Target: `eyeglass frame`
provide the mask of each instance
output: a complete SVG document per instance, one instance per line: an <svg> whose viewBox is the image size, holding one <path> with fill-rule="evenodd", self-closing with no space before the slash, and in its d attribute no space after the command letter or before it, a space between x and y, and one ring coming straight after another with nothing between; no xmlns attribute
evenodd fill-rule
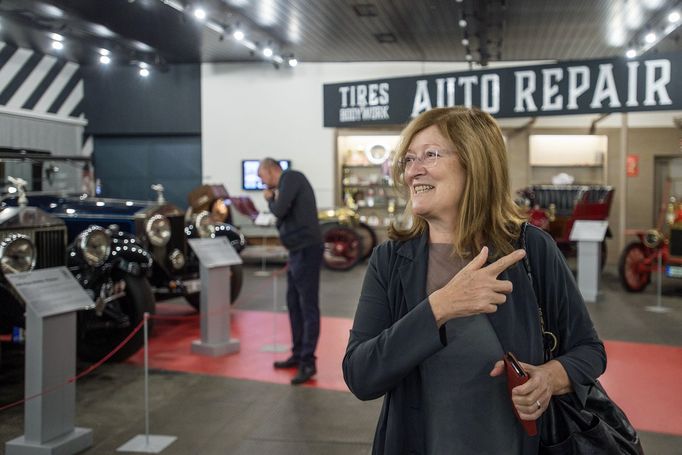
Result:
<svg viewBox="0 0 682 455"><path fill-rule="evenodd" d="M398 165L402 172L404 172L411 168L415 163L417 161L421 163L423 167L428 168L432 168L436 166L439 157L443 157L445 153L452 153L451 151L443 149L428 149L424 151L421 157L415 153L408 152L404 155L402 159L398 160ZM414 154L414 162L408 163L406 162L406 158L409 153ZM436 153L432 156L425 156L430 153Z"/></svg>

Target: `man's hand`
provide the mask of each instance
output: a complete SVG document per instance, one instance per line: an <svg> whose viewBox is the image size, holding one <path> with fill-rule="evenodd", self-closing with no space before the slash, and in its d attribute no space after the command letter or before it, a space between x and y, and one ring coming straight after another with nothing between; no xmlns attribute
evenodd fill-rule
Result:
<svg viewBox="0 0 682 455"><path fill-rule="evenodd" d="M491 313L497 311L497 306L506 302L506 295L511 293L513 287L511 281L505 280L498 280L497 276L509 267L522 259L525 255L525 250L517 250L484 267L488 254L488 247L483 247L480 253L465 267L452 278L447 284L430 295L429 299L438 327L442 326L448 320L459 317L465 317L483 313Z"/></svg>
<svg viewBox="0 0 682 455"><path fill-rule="evenodd" d="M263 193L264 197L267 201L271 201L274 197L275 195L274 191L270 189L266 189Z"/></svg>

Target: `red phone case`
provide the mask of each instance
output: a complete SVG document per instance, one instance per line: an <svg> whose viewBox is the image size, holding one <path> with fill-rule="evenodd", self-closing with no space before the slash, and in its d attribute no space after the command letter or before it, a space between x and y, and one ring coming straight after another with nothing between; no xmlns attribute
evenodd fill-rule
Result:
<svg viewBox="0 0 682 455"><path fill-rule="evenodd" d="M512 353L507 353L504 357L505 368L507 379L507 385L510 398L511 400L512 393L512 389L527 382L529 378L528 374L525 372ZM512 408L517 418L522 425L524 429L529 436L533 436L537 435L537 428L535 419L531 421L523 420L520 418L516 408L512 402ZM519 370L523 374L519 374L516 370L514 363Z"/></svg>

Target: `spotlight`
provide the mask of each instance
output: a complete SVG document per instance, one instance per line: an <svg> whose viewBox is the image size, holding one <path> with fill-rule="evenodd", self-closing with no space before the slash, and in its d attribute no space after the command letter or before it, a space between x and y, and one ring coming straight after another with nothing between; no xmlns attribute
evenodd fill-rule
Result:
<svg viewBox="0 0 682 455"><path fill-rule="evenodd" d="M635 49L631 48L629 49L628 49L625 55L626 55L626 57L631 59L632 58L636 57L637 53Z"/></svg>
<svg viewBox="0 0 682 455"><path fill-rule="evenodd" d="M292 57L288 61L289 66L292 67L296 67L298 63L297 59Z"/></svg>
<svg viewBox="0 0 682 455"><path fill-rule="evenodd" d="M458 23L461 28L465 28L467 25L467 21L464 19L460 19Z"/></svg>
<svg viewBox="0 0 682 455"><path fill-rule="evenodd" d="M645 39L646 43L648 43L650 44L655 42L656 40L656 34L652 32L646 34Z"/></svg>
<svg viewBox="0 0 682 455"><path fill-rule="evenodd" d="M52 43L51 45L53 49L58 50L62 50L64 46L64 44L60 41L52 41Z"/></svg>
<svg viewBox="0 0 682 455"><path fill-rule="evenodd" d="M60 42L64 40L64 38L62 35L55 33L50 33L49 35L52 40L54 41L58 41Z"/></svg>
<svg viewBox="0 0 682 455"><path fill-rule="evenodd" d="M196 19L202 21L206 19L206 12L203 8L199 7L197 7L194 11L194 15Z"/></svg>
<svg viewBox="0 0 682 455"><path fill-rule="evenodd" d="M680 19L680 13L677 11L672 11L668 16L668 21L672 23L675 23L679 21Z"/></svg>
<svg viewBox="0 0 682 455"><path fill-rule="evenodd" d="M467 61L471 61L473 57L472 56L472 55L468 53L469 54L466 54L465 58Z"/></svg>
<svg viewBox="0 0 682 455"><path fill-rule="evenodd" d="M467 38L463 38L461 42L463 46L468 46L469 44L469 40Z"/></svg>
<svg viewBox="0 0 682 455"><path fill-rule="evenodd" d="M107 65L111 62L111 58L107 55L101 55L99 59L100 63L106 65Z"/></svg>
<svg viewBox="0 0 682 455"><path fill-rule="evenodd" d="M233 33L233 37L238 41L242 41L243 40L245 36L243 32L241 30L237 30Z"/></svg>
<svg viewBox="0 0 682 455"><path fill-rule="evenodd" d="M267 47L263 49L263 55L267 57L271 57L273 54L273 52L271 48Z"/></svg>
<svg viewBox="0 0 682 455"><path fill-rule="evenodd" d="M98 51L101 56L108 56L110 55L110 51L106 49L102 48Z"/></svg>
<svg viewBox="0 0 682 455"><path fill-rule="evenodd" d="M139 73L140 76L145 78L149 76L150 75L150 71L146 68L140 68Z"/></svg>

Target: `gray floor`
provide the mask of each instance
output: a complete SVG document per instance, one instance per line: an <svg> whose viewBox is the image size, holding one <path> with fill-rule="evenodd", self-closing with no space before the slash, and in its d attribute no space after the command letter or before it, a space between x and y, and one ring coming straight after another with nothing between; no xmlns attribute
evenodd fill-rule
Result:
<svg viewBox="0 0 682 455"><path fill-rule="evenodd" d="M381 402L360 402L349 393L318 390L191 374L151 371L151 434L178 435L178 440L161 453L168 454L368 454ZM94 429L94 446L83 453L94 454L115 453L116 448L144 430L142 369L126 364L107 364L78 382L77 425ZM655 285L640 294L623 294L613 270L606 269L599 303L590 305L590 311L602 338L682 346L682 281L664 280L662 304L673 309L669 314L656 314L645 311L644 306L656 303ZM345 273L323 271L321 307L324 315L352 318L364 272L364 266ZM0 405L21 398L23 379L21 349L3 350L3 364L0 373ZM252 276L257 267L247 267L245 286L237 306L243 309L273 310L273 280ZM682 454L682 438L652 433L641 433L646 454ZM0 413L0 444L23 433L23 409L18 407ZM278 279L278 311L283 311L285 281Z"/></svg>

